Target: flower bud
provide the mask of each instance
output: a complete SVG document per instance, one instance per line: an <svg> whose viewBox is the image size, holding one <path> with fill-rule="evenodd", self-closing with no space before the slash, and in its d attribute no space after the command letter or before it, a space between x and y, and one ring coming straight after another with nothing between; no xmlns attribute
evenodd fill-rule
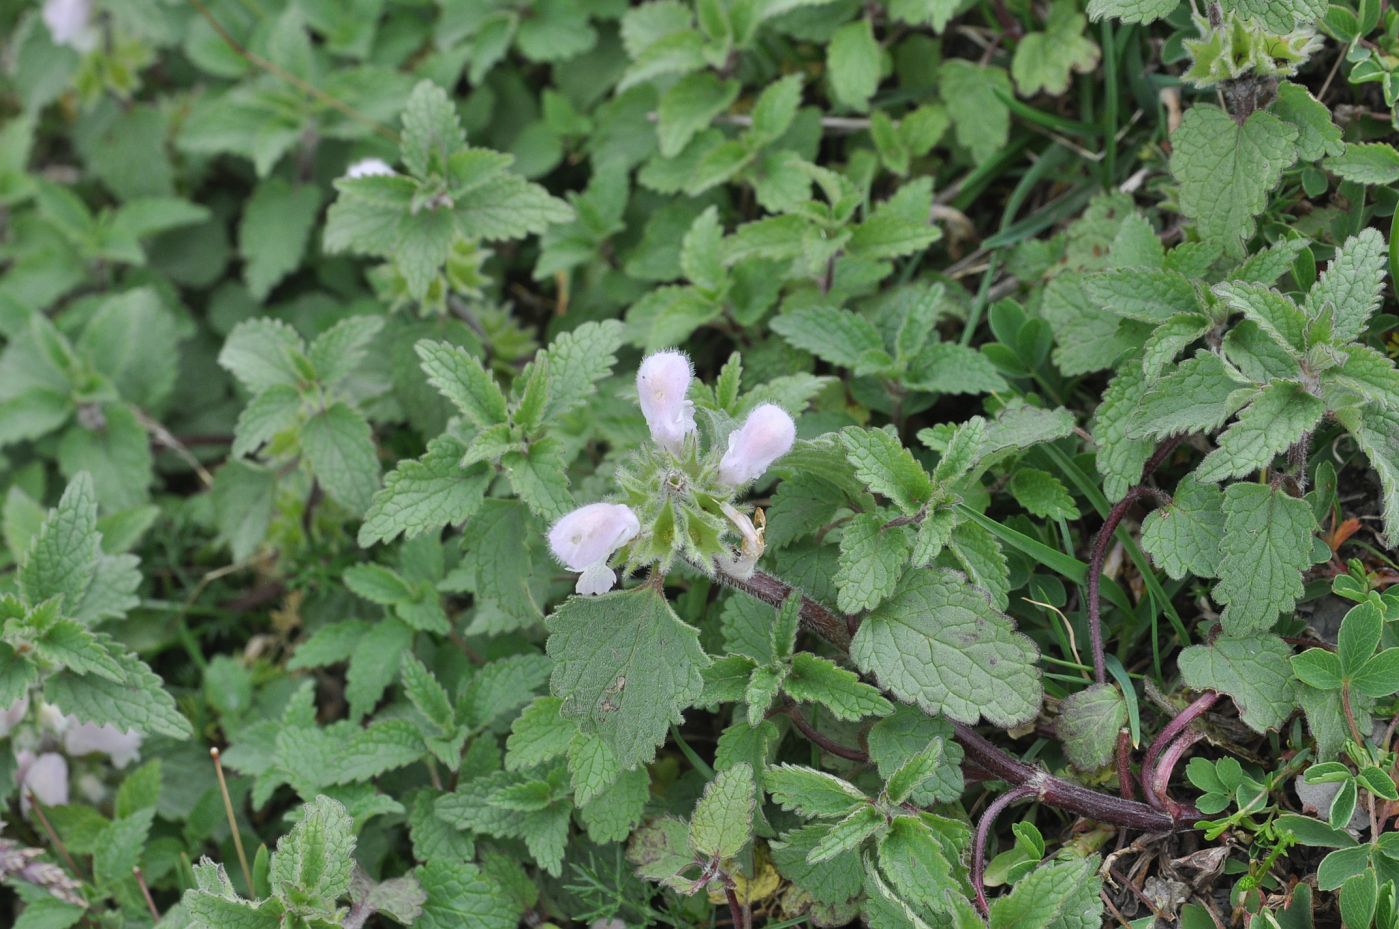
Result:
<svg viewBox="0 0 1399 929"><path fill-rule="evenodd" d="M674 454L679 454L687 435L694 432L696 427L693 403L686 398L692 375L689 359L679 351L665 351L652 354L643 360L637 375L637 387L640 405L647 422L653 442Z"/></svg>
<svg viewBox="0 0 1399 929"><path fill-rule="evenodd" d="M348 167L344 176L351 179L375 176L392 176L396 173L388 163L378 158L370 157L355 162Z"/></svg>
<svg viewBox="0 0 1399 929"><path fill-rule="evenodd" d="M29 797L31 793L46 807L64 805L69 801L68 765L63 756L52 752L35 755L27 750L17 753L18 768L17 772L22 810L27 814L30 808Z"/></svg>
<svg viewBox="0 0 1399 929"><path fill-rule="evenodd" d="M42 17L56 46L67 46L84 53L96 48L100 37L92 22L92 0L45 0L42 10Z"/></svg>
<svg viewBox="0 0 1399 929"><path fill-rule="evenodd" d="M575 588L579 594L594 595L608 592L616 582L616 574L605 565L612 553L635 537L640 530L639 520L630 508L622 504L594 503L576 509L559 519L548 533L549 545L555 557L571 571L582 572Z"/></svg>
<svg viewBox="0 0 1399 929"><path fill-rule="evenodd" d="M721 482L732 487L743 485L759 477L777 460L790 450L795 440L795 425L790 415L775 404L762 404L750 413L741 427L729 434L727 450L720 463L719 478Z"/></svg>
<svg viewBox="0 0 1399 929"><path fill-rule="evenodd" d="M115 767L121 770L138 757L142 741L140 733L133 731L122 731L111 725L98 726L90 723L82 723L70 718L69 725L64 734L64 749L71 756L80 756L96 752L108 755Z"/></svg>

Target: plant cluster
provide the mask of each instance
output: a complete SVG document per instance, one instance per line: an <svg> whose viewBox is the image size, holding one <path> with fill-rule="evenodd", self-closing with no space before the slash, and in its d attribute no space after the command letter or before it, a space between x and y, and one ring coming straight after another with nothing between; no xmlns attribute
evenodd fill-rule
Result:
<svg viewBox="0 0 1399 929"><path fill-rule="evenodd" d="M373 929L710 927L1399 929L1399 315L1399 10L1372 0L39 0L0 7L0 920L19 929Z"/></svg>

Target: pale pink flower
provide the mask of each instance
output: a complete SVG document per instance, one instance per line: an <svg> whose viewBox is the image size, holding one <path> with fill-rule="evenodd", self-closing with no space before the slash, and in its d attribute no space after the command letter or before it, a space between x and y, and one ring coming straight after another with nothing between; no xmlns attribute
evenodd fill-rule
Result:
<svg viewBox="0 0 1399 929"><path fill-rule="evenodd" d="M70 47L79 52L88 52L96 48L100 37L92 22L92 0L45 0L42 10L42 17L56 45Z"/></svg>
<svg viewBox="0 0 1399 929"><path fill-rule="evenodd" d="M772 404L763 404L753 410L740 428L729 434L727 451L721 460L719 476L721 482L732 487L743 485L759 477L778 459L789 452L795 440L795 425L792 417L779 407Z"/></svg>
<svg viewBox="0 0 1399 929"><path fill-rule="evenodd" d="M582 595L595 595L605 593L615 585L616 575L606 564L612 553L635 537L640 532L640 524L634 512L624 504L594 503L576 509L559 519L548 533L549 545L555 557L571 571L581 572L575 589Z"/></svg>
<svg viewBox="0 0 1399 929"><path fill-rule="evenodd" d="M65 751L71 756L76 757L93 753L106 754L117 769L123 769L139 756L142 739L140 733L133 731L122 731L111 725L98 725L80 722L71 718L63 737Z"/></svg>
<svg viewBox="0 0 1399 929"><path fill-rule="evenodd" d="M28 814L30 807L30 793L34 795L42 805L48 807L66 804L69 800L68 763L62 755L50 751L37 755L25 749L17 754L17 778L20 790L22 812Z"/></svg>
<svg viewBox="0 0 1399 929"><path fill-rule="evenodd" d="M686 437L696 430L693 403L686 398L692 374L689 358L677 351L663 351L651 355L644 359L637 373L637 387L640 405L648 425L652 439L658 445L674 454L680 454Z"/></svg>
<svg viewBox="0 0 1399 929"><path fill-rule="evenodd" d="M0 738L5 738L22 722L27 714L29 706L29 701L27 693L8 708L0 712Z"/></svg>
<svg viewBox="0 0 1399 929"><path fill-rule="evenodd" d="M375 176L392 176L396 173L390 165L382 159L371 157L359 160L348 166L344 176L351 179Z"/></svg>

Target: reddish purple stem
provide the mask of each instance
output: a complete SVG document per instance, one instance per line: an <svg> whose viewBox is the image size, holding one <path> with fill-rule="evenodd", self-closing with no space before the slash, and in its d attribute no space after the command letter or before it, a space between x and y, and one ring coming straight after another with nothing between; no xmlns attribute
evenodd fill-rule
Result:
<svg viewBox="0 0 1399 929"><path fill-rule="evenodd" d="M1156 809L1166 811L1167 805L1164 796L1164 784L1160 795L1156 789L1157 779L1155 773L1158 761L1167 748L1197 719L1210 709L1220 696L1214 691L1205 691L1167 724L1149 747L1143 760L1141 771L1141 784L1148 802ZM1168 775L1179 755L1177 754L1166 768Z"/></svg>
<svg viewBox="0 0 1399 929"><path fill-rule="evenodd" d="M989 908L984 890L985 851L990 831L996 819L1005 808L1021 799L1035 795L1037 788L1027 785L1022 785L1013 788L998 797L987 806L977 823L971 850L971 879L978 907L983 915L989 915Z"/></svg>

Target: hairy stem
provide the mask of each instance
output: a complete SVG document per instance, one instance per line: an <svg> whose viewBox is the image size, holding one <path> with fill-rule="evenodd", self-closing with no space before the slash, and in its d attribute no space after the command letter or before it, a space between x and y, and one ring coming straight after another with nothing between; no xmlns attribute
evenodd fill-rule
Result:
<svg viewBox="0 0 1399 929"><path fill-rule="evenodd" d="M1161 491L1143 484L1138 484L1129 490L1121 500L1113 506L1092 542L1088 578L1088 605L1090 640L1096 684L1106 683L1106 670L1101 618L1101 578L1108 547L1118 526L1132 505L1144 497L1151 497L1161 504L1169 499ZM1179 436L1168 440L1160 445L1143 467L1143 479L1150 475L1178 446L1185 437Z"/></svg>
<svg viewBox="0 0 1399 929"><path fill-rule="evenodd" d="M1158 760L1166 749L1193 722L1211 708L1218 699L1218 693L1206 690L1167 724L1149 747L1143 760L1141 771L1141 786L1150 805L1159 810L1166 810L1167 804L1163 797L1157 793L1155 771Z"/></svg>
<svg viewBox="0 0 1399 929"><path fill-rule="evenodd" d="M1169 797L1169 783L1175 766L1190 748L1204 736L1194 731L1186 731L1167 747L1152 773L1153 785L1148 794L1159 800L1163 809L1174 818L1198 819L1198 813L1194 808L1176 802Z"/></svg>
<svg viewBox="0 0 1399 929"><path fill-rule="evenodd" d="M815 728L796 706L788 706L779 711L790 719L797 730L809 740L828 753L845 759L862 763L869 763L870 757L866 752L836 742Z"/></svg>
<svg viewBox="0 0 1399 929"><path fill-rule="evenodd" d="M1004 752L966 724L953 722L955 737L971 762L991 776L1017 786L1031 786L1044 803L1107 824L1148 832L1166 832L1175 829L1176 823L1170 816L1145 804L1102 792L1055 777ZM800 618L806 627L842 651L848 651L851 637L843 618L804 594L801 601ZM719 580L775 607L779 607L795 589L784 581L760 571L746 579L733 578L720 573Z"/></svg>
<svg viewBox="0 0 1399 929"><path fill-rule="evenodd" d="M985 865L985 850L990 831L996 819L1005 808L1021 799L1032 796L1036 793L1035 788L1027 785L1021 785L1010 790L999 796L987 806L977 823L971 850L971 881L975 894L976 903L983 915L989 915L989 908L985 894L984 883Z"/></svg>
<svg viewBox="0 0 1399 929"><path fill-rule="evenodd" d="M1120 794L1124 799L1133 800L1135 792L1131 771L1131 736L1128 729L1124 728L1119 731L1116 749L1116 764L1119 781L1119 788Z"/></svg>

